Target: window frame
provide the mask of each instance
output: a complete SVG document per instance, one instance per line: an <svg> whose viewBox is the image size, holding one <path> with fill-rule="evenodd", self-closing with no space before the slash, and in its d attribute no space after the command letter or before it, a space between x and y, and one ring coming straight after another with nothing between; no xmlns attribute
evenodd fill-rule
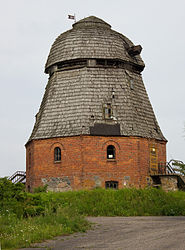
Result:
<svg viewBox="0 0 185 250"><path fill-rule="evenodd" d="M110 180L112 181L105 181L105 189L111 189L118 190L119 182L118 181L114 181Z"/></svg>
<svg viewBox="0 0 185 250"><path fill-rule="evenodd" d="M114 145L108 145L107 148L107 160L116 160L116 149ZM111 156L112 155L112 157L108 157Z"/></svg>
<svg viewBox="0 0 185 250"><path fill-rule="evenodd" d="M59 147L55 147L54 150L54 162L57 163L57 162L61 162L61 148Z"/></svg>
<svg viewBox="0 0 185 250"><path fill-rule="evenodd" d="M108 120L113 119L112 115L113 117L112 105L109 103L105 104L103 106L103 111L104 119Z"/></svg>

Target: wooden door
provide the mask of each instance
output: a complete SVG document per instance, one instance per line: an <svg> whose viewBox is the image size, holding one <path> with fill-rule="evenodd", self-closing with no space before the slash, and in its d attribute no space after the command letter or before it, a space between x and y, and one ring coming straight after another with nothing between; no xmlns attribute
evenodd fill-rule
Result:
<svg viewBox="0 0 185 250"><path fill-rule="evenodd" d="M150 174L153 175L158 174L158 160L157 149L155 145L150 145Z"/></svg>

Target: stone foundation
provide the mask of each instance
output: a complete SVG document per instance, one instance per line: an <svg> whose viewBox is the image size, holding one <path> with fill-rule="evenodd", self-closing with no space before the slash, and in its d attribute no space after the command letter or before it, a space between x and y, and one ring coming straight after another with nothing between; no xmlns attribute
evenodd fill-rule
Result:
<svg viewBox="0 0 185 250"><path fill-rule="evenodd" d="M167 176L160 176L161 184L162 189L166 191L177 191L178 189L177 182L178 184L178 178L175 174L174 176L170 175L165 175Z"/></svg>
<svg viewBox="0 0 185 250"><path fill-rule="evenodd" d="M70 181L68 177L62 177L64 178L56 177L52 177L50 178L42 178L41 180L43 184L43 185L47 185L47 190L50 191L60 192L64 191L68 191L72 190Z"/></svg>

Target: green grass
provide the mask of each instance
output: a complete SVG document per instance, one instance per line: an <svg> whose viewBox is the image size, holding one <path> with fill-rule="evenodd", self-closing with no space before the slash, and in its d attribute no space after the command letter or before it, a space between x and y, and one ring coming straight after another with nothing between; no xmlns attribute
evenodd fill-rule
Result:
<svg viewBox="0 0 185 250"><path fill-rule="evenodd" d="M167 193L161 190L153 189L130 189L112 190L96 189L89 191L85 191L71 192L61 193L45 194L48 195L52 195L53 200L58 204L63 206L70 207L74 211L82 215L89 216L145 216L176 215L176 216L185 215L185 192L171 192Z"/></svg>
<svg viewBox="0 0 185 250"><path fill-rule="evenodd" d="M30 246L31 243L41 241L45 239L49 239L55 236L65 234L70 234L75 232L84 231L90 228L90 224L84 219L84 216L185 216L185 192L166 192L156 189L130 189L114 190L96 189L88 191L72 191L60 193L51 193L53 192L31 194L23 192L21 188L8 195L6 200L5 189L0 203L0 241L3 249L26 247Z"/></svg>
<svg viewBox="0 0 185 250"><path fill-rule="evenodd" d="M70 234L76 232L85 232L89 227L90 229L90 224L81 216L75 215L71 212L60 208L55 214L51 213L44 216L39 216L24 218L18 218L12 213L8 215L4 216L0 216L0 240L2 249L11 249L23 247L29 247L31 243L43 241L45 239L52 239L54 236Z"/></svg>

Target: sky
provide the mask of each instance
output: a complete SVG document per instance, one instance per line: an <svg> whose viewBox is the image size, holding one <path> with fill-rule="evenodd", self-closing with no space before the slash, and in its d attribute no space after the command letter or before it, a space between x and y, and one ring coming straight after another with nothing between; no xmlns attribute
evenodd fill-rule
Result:
<svg viewBox="0 0 185 250"><path fill-rule="evenodd" d="M142 74L144 82L146 88L159 124L164 135L168 139L167 148L167 160L174 159L185 161L185 77L184 73L185 69L185 0L139 0L92 0L51 0L0 0L0 87L0 158L1 162L0 173L0 177L9 176L18 170L25 170L25 145L31 133L35 120L35 115L38 111L44 92L48 77L44 72L44 68L50 48L57 36L62 33L71 28L73 21L67 18L68 14L72 15L75 13L77 20L93 15L98 17L111 24L112 28L128 37L135 45L140 44L143 48L141 55L146 65Z"/></svg>

